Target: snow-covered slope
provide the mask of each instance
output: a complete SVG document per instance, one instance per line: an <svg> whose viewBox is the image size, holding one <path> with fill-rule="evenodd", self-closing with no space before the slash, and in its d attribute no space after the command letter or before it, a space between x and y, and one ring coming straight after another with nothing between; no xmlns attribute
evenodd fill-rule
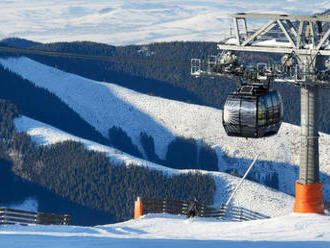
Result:
<svg viewBox="0 0 330 248"><path fill-rule="evenodd" d="M140 132L145 131L154 138L156 153L163 158L167 150L167 146L175 136L182 136L197 139L214 146L218 154L220 171L233 170L242 175L246 170L256 153L261 152L259 159L252 172L256 180L263 182L272 181L279 190L291 194L295 193L294 185L298 177L299 151L300 143L299 139L300 133L299 126L283 123L278 135L263 139L248 139L231 137L227 136L221 124L221 111L217 109L184 103L152 96L141 94L113 84L97 82L72 74L63 72L56 69L36 62L27 58L16 58L0 59L0 63L6 68L28 80L35 85L46 89L58 96L84 119L106 136L112 125L119 126L132 138L134 143L143 151L139 139ZM330 135L320 133L320 162L321 180L324 184L324 198L330 201Z"/></svg>
<svg viewBox="0 0 330 248"><path fill-rule="evenodd" d="M229 33L230 19L225 17L230 13L239 12L256 12L302 14L312 14L323 11L330 7L329 1L305 0L278 0L274 1L260 0L237 0L233 1L223 0L194 1L188 0L141 0L137 1L127 0L95 0L91 1L81 0L12 0L8 1L0 1L0 38L9 37L20 37L43 42L89 40L119 45L128 44L142 44L158 41L175 41L179 40L216 41L224 37L225 32Z"/></svg>
<svg viewBox="0 0 330 248"><path fill-rule="evenodd" d="M287 216L263 220L244 222L224 222L216 220L202 219L198 218L192 221L180 216L162 215L148 215L138 220L132 220L122 223L103 226L89 227L61 226L6 226L0 227L0 239L1 247L7 247L14 248L19 247L32 248L49 247L47 248L59 247L64 248L93 247L152 248L157 247L166 248L199 247L216 248L220 247L231 248L285 248L289 247L300 248L330 248L330 217L313 214L292 214Z"/></svg>
<svg viewBox="0 0 330 248"><path fill-rule="evenodd" d="M159 170L168 175L191 172L196 172L189 170L175 170L140 159L121 152L115 149L73 136L43 123L34 120L24 116L15 119L15 126L18 131L22 131L27 133L31 136L32 140L41 145L48 145L70 140L82 143L87 149L105 153L113 163L118 164L134 165L147 167L151 169ZM232 203L237 206L241 206L264 214L270 216L278 216L287 214L292 212L293 206L293 197L288 195L271 189L259 184L249 181L245 181L243 185L234 198ZM221 172L213 172L199 171L199 172L211 175L214 179L216 184L216 191L214 197L214 205L218 206L226 201L232 191L241 179Z"/></svg>
<svg viewBox="0 0 330 248"><path fill-rule="evenodd" d="M39 205L37 200L33 198L28 198L23 201L23 202L15 204L5 205L0 205L0 208L3 207L11 208L16 209L28 211L38 211L38 205Z"/></svg>

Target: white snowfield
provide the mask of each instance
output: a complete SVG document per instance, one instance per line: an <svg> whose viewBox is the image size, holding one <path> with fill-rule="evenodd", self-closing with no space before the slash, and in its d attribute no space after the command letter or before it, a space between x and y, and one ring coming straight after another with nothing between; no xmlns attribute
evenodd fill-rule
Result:
<svg viewBox="0 0 330 248"><path fill-rule="evenodd" d="M298 126L283 123L278 135L262 139L247 139L227 136L221 124L221 110L213 108L185 103L142 94L113 84L98 82L58 70L24 57L0 59L0 63L4 67L26 79L36 86L46 89L56 95L83 118L106 137L111 126L120 126L130 137L143 153L139 138L141 132L146 132L154 138L155 150L159 157L164 158L166 154L168 144L177 136L182 136L200 141L213 146L217 153L219 162L219 171L234 170L242 176L256 154L260 152L259 159L253 170L262 182L275 175L279 190L292 195L295 193L295 182L298 178L298 170L300 147L300 130ZM324 198L330 201L330 136L320 132L320 162L321 180L324 184Z"/></svg>
<svg viewBox="0 0 330 248"><path fill-rule="evenodd" d="M185 247L194 248L217 248L221 247L230 248L330 248L330 217L314 214L294 214L270 219L245 222L227 222L211 219L196 218L192 220L187 220L182 216L176 216L165 214L153 214L145 216L138 220L132 220L122 223L101 226L89 227L65 226L0 226L0 241L1 247L10 248L32 247L34 248L45 247L49 248L101 247L142 248L153 248L157 247L164 248L181 248Z"/></svg>
<svg viewBox="0 0 330 248"><path fill-rule="evenodd" d="M237 0L233 1L223 0L209 0L205 1L195 0L141 0L137 1L127 0L96 0L90 1L78 0L11 0L9 1L0 1L0 38L15 37L20 37L43 42L88 40L117 45L130 44L142 44L160 41L194 40L199 41L217 41L222 39L226 33L229 34L229 28L232 24L232 20L226 16L231 13L240 12L259 12L289 14L302 14L311 15L318 12L322 12L330 7L329 1L309 0L278 0L274 1L260 0ZM258 21L251 25L261 25Z"/></svg>

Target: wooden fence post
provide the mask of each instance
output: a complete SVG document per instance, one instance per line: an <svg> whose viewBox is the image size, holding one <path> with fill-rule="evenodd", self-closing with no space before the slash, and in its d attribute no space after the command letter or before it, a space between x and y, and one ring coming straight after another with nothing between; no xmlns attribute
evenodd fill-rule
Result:
<svg viewBox="0 0 330 248"><path fill-rule="evenodd" d="M162 202L163 206L162 204L162 212L165 213L166 213L166 207L167 203L166 205L166 200L165 198Z"/></svg>
<svg viewBox="0 0 330 248"><path fill-rule="evenodd" d="M64 215L63 221L63 225L69 225L69 221L70 223L69 219L70 219L69 215Z"/></svg>
<svg viewBox="0 0 330 248"><path fill-rule="evenodd" d="M134 219L139 219L143 214L143 203L141 197L137 197L137 200L135 201L134 210Z"/></svg>
<svg viewBox="0 0 330 248"><path fill-rule="evenodd" d="M200 217L203 217L205 214L205 209L203 205L200 207Z"/></svg>
<svg viewBox="0 0 330 248"><path fill-rule="evenodd" d="M3 221L1 222L6 223L6 208L4 208L3 211Z"/></svg>
<svg viewBox="0 0 330 248"><path fill-rule="evenodd" d="M38 221L38 214L37 212L34 216L34 221L37 225Z"/></svg>
<svg viewBox="0 0 330 248"><path fill-rule="evenodd" d="M243 221L243 210L244 209L240 208L240 214L239 221Z"/></svg>

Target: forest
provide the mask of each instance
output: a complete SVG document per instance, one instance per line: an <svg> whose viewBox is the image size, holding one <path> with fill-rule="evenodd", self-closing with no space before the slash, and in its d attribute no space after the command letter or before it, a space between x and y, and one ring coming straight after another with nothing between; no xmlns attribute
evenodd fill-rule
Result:
<svg viewBox="0 0 330 248"><path fill-rule="evenodd" d="M6 100L0 100L0 123L1 127L0 134L0 152L1 186L2 190L0 203L17 203L29 195L39 199L43 208L38 210L49 212L51 208L56 214L60 211L67 211L73 215L72 224L79 224L92 225L104 223L111 223L130 219L133 215L134 200L139 196L184 200L191 200L196 197L206 204L212 204L215 187L215 183L212 177L195 173L172 175L166 175L159 171L152 170L134 165L119 165L110 163L109 159L102 153L87 151L82 144L71 141L44 146L40 146L34 143L27 134L16 132L12 120L20 114L18 107ZM59 206L62 201L68 208L64 210L63 206L57 209L53 206ZM54 197L43 197L48 193ZM34 191L27 194L27 188ZM86 211L89 218L85 219ZM94 214L99 218L93 218Z"/></svg>

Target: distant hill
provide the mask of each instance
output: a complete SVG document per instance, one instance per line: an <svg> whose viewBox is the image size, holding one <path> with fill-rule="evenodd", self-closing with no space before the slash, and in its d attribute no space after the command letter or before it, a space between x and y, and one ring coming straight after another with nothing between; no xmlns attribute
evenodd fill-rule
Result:
<svg viewBox="0 0 330 248"><path fill-rule="evenodd" d="M20 38L6 38L1 40L0 43L1 46L8 46L18 48L29 48L42 45L42 43L29 40Z"/></svg>

